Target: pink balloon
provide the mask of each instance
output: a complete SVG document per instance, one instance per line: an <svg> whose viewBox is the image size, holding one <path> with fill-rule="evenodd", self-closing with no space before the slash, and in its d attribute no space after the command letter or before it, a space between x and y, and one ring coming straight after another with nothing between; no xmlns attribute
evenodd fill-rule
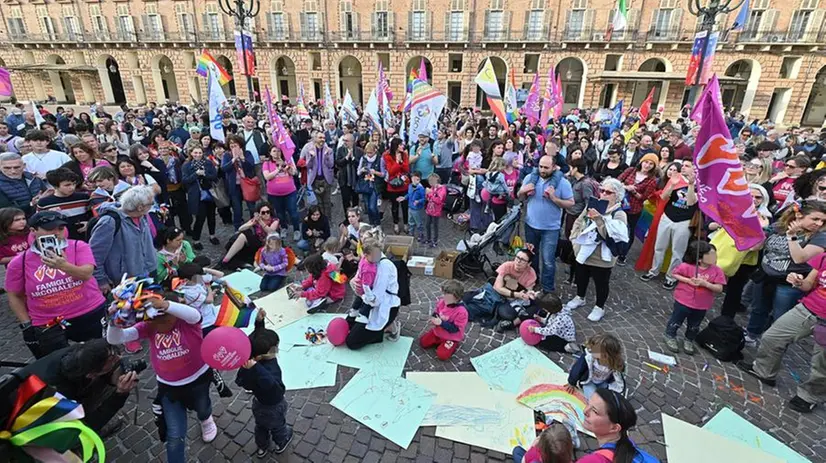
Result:
<svg viewBox="0 0 826 463"><path fill-rule="evenodd" d="M250 358L251 346L249 339L241 329L233 327L218 327L209 333L203 341L201 348L202 359L212 368L223 371L238 369Z"/></svg>
<svg viewBox="0 0 826 463"><path fill-rule="evenodd" d="M542 339L542 335L530 332L529 329L531 327L539 327L541 326L537 321L533 320L524 320L520 325L520 335L525 343L532 346L538 344Z"/></svg>
<svg viewBox="0 0 826 463"><path fill-rule="evenodd" d="M331 320L327 328L327 339L335 346L343 345L349 333L349 326L345 318L336 318Z"/></svg>
<svg viewBox="0 0 826 463"><path fill-rule="evenodd" d="M487 202L489 202L491 198L491 196L487 189L482 189L480 194L482 201Z"/></svg>

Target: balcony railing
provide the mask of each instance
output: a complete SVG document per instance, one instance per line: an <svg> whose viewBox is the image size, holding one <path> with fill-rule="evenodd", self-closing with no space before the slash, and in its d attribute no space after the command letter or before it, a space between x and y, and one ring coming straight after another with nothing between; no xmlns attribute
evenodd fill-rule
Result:
<svg viewBox="0 0 826 463"><path fill-rule="evenodd" d="M547 28L541 29L511 30L484 30L481 36L481 41L488 43L527 42L548 42L550 34Z"/></svg>
<svg viewBox="0 0 826 463"><path fill-rule="evenodd" d="M822 43L826 37L826 29L822 32L795 28L794 29L782 30L761 31L757 30L745 30L741 32L731 32L729 36L739 43L751 43L770 44L774 43L793 44L807 44Z"/></svg>
<svg viewBox="0 0 826 463"><path fill-rule="evenodd" d="M562 34L562 40L568 42L588 42L593 41L594 29L592 28L566 28Z"/></svg>
<svg viewBox="0 0 826 463"><path fill-rule="evenodd" d="M395 37L392 31L377 31L336 31L330 33L330 40L337 42L393 42Z"/></svg>
<svg viewBox="0 0 826 463"><path fill-rule="evenodd" d="M691 30L681 29L659 29L655 28L649 30L646 35L646 42L690 42L694 40L695 31Z"/></svg>

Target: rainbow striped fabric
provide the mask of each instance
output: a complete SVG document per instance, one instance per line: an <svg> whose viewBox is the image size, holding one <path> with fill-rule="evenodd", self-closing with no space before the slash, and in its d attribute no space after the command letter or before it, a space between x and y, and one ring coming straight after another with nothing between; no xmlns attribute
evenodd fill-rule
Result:
<svg viewBox="0 0 826 463"><path fill-rule="evenodd" d="M208 72L210 68L217 71L218 82L222 85L227 84L233 78L227 72L227 71L220 66L215 58L204 49L199 57L197 61L196 73L204 77L208 77Z"/></svg>
<svg viewBox="0 0 826 463"><path fill-rule="evenodd" d="M225 293L215 323L216 326L227 326L241 328L247 327L250 323L253 313L256 308L255 304L246 296L233 288L226 286Z"/></svg>

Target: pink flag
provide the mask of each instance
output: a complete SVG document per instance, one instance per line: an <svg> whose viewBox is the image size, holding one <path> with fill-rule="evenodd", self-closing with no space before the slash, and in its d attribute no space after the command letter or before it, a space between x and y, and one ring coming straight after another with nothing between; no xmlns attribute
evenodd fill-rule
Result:
<svg viewBox="0 0 826 463"><path fill-rule="evenodd" d="M280 117L274 110L269 89L266 86L266 102L271 124L273 129L272 133L273 143L281 150L285 160L292 161L295 145L290 136L286 130Z"/></svg>
<svg viewBox="0 0 826 463"><path fill-rule="evenodd" d="M706 86L698 100L697 104L693 107L689 117L692 120L696 122L700 122L703 117L702 105L698 103L702 101L706 93L711 92L715 92L714 98L716 102L721 102L722 100L720 93L719 83L715 74ZM712 85L712 81L718 84L716 85ZM721 108L722 111L722 105Z"/></svg>
<svg viewBox="0 0 826 463"><path fill-rule="evenodd" d="M554 118L558 120L561 118L563 112L564 100L560 75L556 75L555 91L554 91L556 98L556 105L554 108Z"/></svg>
<svg viewBox="0 0 826 463"><path fill-rule="evenodd" d="M534 77L533 83L530 90L522 110L528 119L531 125L535 125L539 120L542 107L542 100L539 93L540 80L537 72Z"/></svg>
<svg viewBox="0 0 826 463"><path fill-rule="evenodd" d="M393 94L386 78L382 63L380 60L379 65L379 78L377 86L378 91L377 96L380 108L383 107L385 95L388 102L392 100Z"/></svg>
<svg viewBox="0 0 826 463"><path fill-rule="evenodd" d="M548 78L543 97L542 107L539 122L541 127L546 127L549 119L550 119L555 99L554 77L555 73L554 66L551 66L549 70Z"/></svg>
<svg viewBox="0 0 826 463"><path fill-rule="evenodd" d="M418 78L426 82L428 81L428 77L426 69L426 64L424 58L422 58L420 62L419 70L418 74Z"/></svg>
<svg viewBox="0 0 826 463"><path fill-rule="evenodd" d="M6 69L0 67L0 96L5 97L9 97L13 96L13 89L10 74Z"/></svg>
<svg viewBox="0 0 826 463"><path fill-rule="evenodd" d="M696 184L700 210L725 229L735 242L736 248L740 251L745 251L763 242L765 237L759 220L741 164L728 131L718 98L719 88L704 92L697 106L701 107L702 117L694 151L694 162L697 173ZM720 87L715 75L708 85L715 87Z"/></svg>

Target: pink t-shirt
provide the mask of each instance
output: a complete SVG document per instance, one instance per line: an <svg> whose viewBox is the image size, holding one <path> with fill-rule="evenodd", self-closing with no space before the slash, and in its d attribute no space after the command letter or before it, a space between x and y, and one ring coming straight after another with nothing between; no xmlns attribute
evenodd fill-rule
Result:
<svg viewBox="0 0 826 463"><path fill-rule="evenodd" d="M190 383L208 369L200 354L203 337L200 323L189 324L178 318L170 331L164 333L156 332L150 323L139 323L135 326L141 339L150 339L150 361L159 381L169 385L177 386Z"/></svg>
<svg viewBox="0 0 826 463"><path fill-rule="evenodd" d="M502 173L505 179L506 186L508 187L510 196L513 196L515 186L518 180L519 172L514 169L511 173L503 172ZM497 204L504 204L508 201L504 198L498 196L494 196L491 200L492 203Z"/></svg>
<svg viewBox="0 0 826 463"><path fill-rule="evenodd" d="M794 178L786 178L779 181L773 186L772 191L773 196L778 204L783 204L789 194L793 194L793 184L795 180Z"/></svg>
<svg viewBox="0 0 826 463"><path fill-rule="evenodd" d="M530 290L535 286L537 278L534 270L529 266L519 275L515 270L515 262L509 261L500 265L497 269L497 273L500 275L510 275L517 279L518 283L525 288Z"/></svg>
<svg viewBox="0 0 826 463"><path fill-rule="evenodd" d="M369 261L366 257L362 257L359 261L357 274L356 276L361 284L361 286L357 288L357 293L360 297L363 293L363 285L365 285L372 289L377 275L377 264Z"/></svg>
<svg viewBox="0 0 826 463"><path fill-rule="evenodd" d="M296 187L293 178L288 172L280 171L276 176L267 182L267 194L275 196L286 196L296 191ZM271 161L265 161L262 166L262 170L270 172L278 170L276 162ZM290 163L293 161L290 158Z"/></svg>
<svg viewBox="0 0 826 463"><path fill-rule="evenodd" d="M21 235L10 235L2 245L0 245L0 259L4 258L13 257L26 250L29 248L29 243L28 234L23 234Z"/></svg>
<svg viewBox="0 0 826 463"><path fill-rule="evenodd" d="M695 287L679 281L674 291L674 299L687 307L698 310L709 310L713 304L714 298L714 293L707 288L701 287ZM726 278L721 268L715 265L712 265L705 269L699 268L699 272L696 276L715 284L726 284ZM699 267L686 263L681 263L675 269L673 274L682 276L688 278L693 278Z"/></svg>
<svg viewBox="0 0 826 463"><path fill-rule="evenodd" d="M818 271L816 286L807 294L800 301L804 306L817 316L821 318L826 318L826 252L814 257L807 262L814 270Z"/></svg>
<svg viewBox="0 0 826 463"><path fill-rule="evenodd" d="M69 319L88 313L104 304L105 300L94 277L83 282L59 270L51 268L42 263L40 256L30 249L14 258L9 264L6 275L6 289L11 292L26 294L27 308L33 325L41 326L53 321L58 316ZM79 266L96 264L89 244L81 241L69 240L67 248L62 249L67 262Z"/></svg>

